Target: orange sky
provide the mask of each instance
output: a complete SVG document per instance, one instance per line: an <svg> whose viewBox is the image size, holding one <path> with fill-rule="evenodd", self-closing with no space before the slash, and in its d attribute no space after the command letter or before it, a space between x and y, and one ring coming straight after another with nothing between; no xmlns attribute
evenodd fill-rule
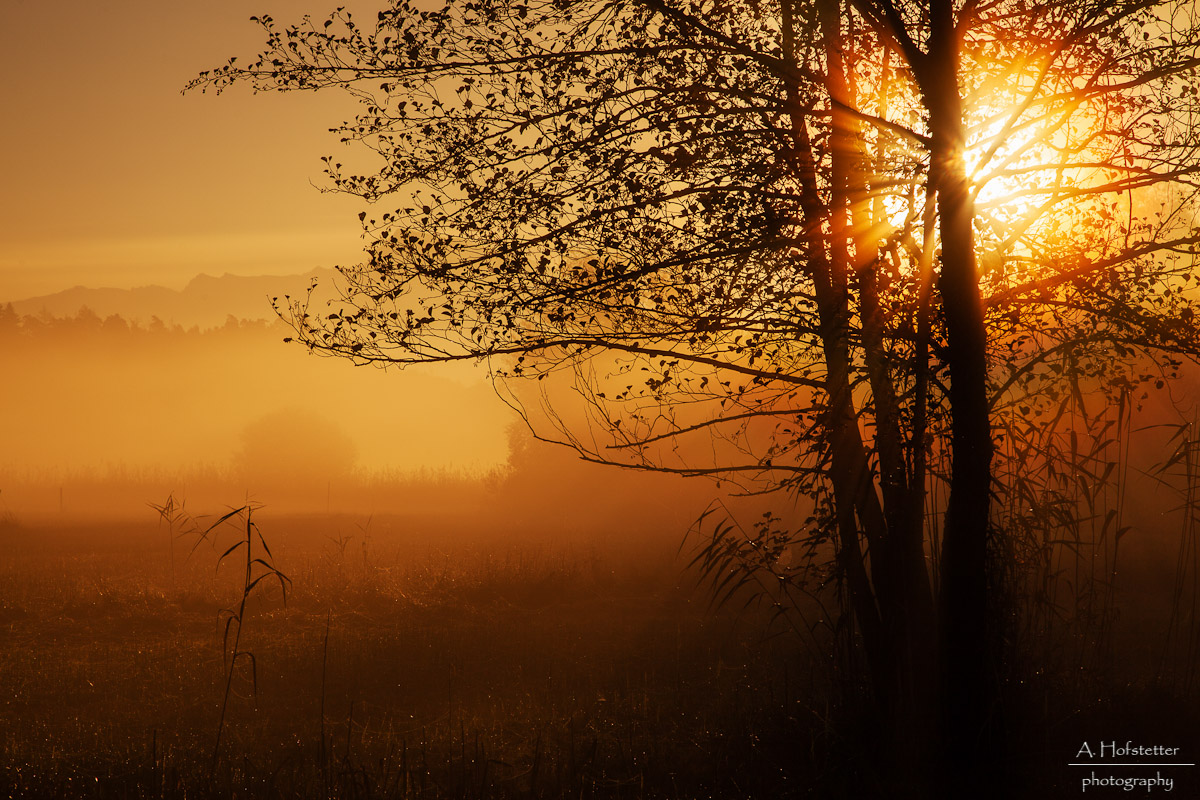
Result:
<svg viewBox="0 0 1200 800"><path fill-rule="evenodd" d="M319 156L341 152L341 145L326 131L354 110L345 98L332 95L254 95L242 87L219 96L179 93L183 85L200 70L218 65L231 55L252 56L264 38L249 16L268 13L283 21L328 11L322 0L134 0L7 0L0 35L0 104L6 120L0 131L6 166L0 201L0 301L47 293L76 285L128 287L155 283L177 288L197 273L286 274L358 259L357 205L348 198L318 192L309 182L321 180Z"/></svg>
<svg viewBox="0 0 1200 800"><path fill-rule="evenodd" d="M354 158L327 130L354 114L355 103L337 94L255 94L241 86L220 95L180 92L188 80L236 55L245 61L256 54L266 38L250 16L268 14L285 24L308 12L322 17L338 4L372 18L377 0L108 0L4 0L5 20L0 29L0 142L7 157L0 192L0 304L77 286L129 288L154 284L179 289L198 274L292 275L361 259L359 201L318 191L323 155ZM299 347L282 344L280 334L269 352L262 347L236 358L217 347L199 354L173 353L164 398L154 399L139 382L147 369L136 353L112 352L102 355L88 374L76 364L38 362L36 352L5 354L6 379L23 390L0 399L0 410L14 423L0 433L7 467L91 469L101 462L134 467L175 466L179 460L218 463L237 448L240 434L257 417L284 408L334 419L356 441L360 466L370 469L485 467L504 462L510 413L492 395L481 368L383 373L306 357ZM253 402L224 402L197 388L243 384L261 376L277 376L253 391ZM96 386L123 395L111 404L96 402Z"/></svg>

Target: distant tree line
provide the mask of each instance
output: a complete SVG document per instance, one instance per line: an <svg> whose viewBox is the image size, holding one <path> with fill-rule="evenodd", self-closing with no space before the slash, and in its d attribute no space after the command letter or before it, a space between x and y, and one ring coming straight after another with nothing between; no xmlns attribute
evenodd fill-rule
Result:
<svg viewBox="0 0 1200 800"><path fill-rule="evenodd" d="M202 328L196 324L186 328L181 325L166 322L154 314L147 321L128 319L117 313L101 316L87 306L83 306L73 315L56 316L45 310L35 314L20 314L11 302L0 306L0 340L10 342L14 340L41 341L92 338L114 341L124 341L147 338L198 339L203 337L226 336L232 333L264 333L287 328L279 320L253 319L240 319L233 315L228 315L223 325Z"/></svg>

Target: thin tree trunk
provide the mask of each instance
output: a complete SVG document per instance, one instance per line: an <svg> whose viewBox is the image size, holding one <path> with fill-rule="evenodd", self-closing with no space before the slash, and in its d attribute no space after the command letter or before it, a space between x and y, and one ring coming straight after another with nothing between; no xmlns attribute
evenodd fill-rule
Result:
<svg viewBox="0 0 1200 800"><path fill-rule="evenodd" d="M927 797L928 768L936 747L936 638L932 597L918 527L914 538L908 513L910 492L905 471L897 401L883 342L882 315L876 291L877 249L866 233L871 227L868 177L862 127L848 110L857 104L843 48L853 37L844 30L839 0L821 0L818 7L826 57L826 86L830 101L831 197L828 210L828 256L833 298L821 311L822 325L837 328L825 336L825 358L832 384L830 394L833 443L841 442L844 467L838 470L839 452L835 448L833 478L836 493L853 491L858 498L858 516L869 541L872 590L879 609L881 642L873 646L884 655L872 665L880 718L883 766L897 797ZM852 280L857 287L861 319L863 356L874 400L875 450L881 468L879 495L850 395L847 287ZM838 488L846 480L854 486Z"/></svg>

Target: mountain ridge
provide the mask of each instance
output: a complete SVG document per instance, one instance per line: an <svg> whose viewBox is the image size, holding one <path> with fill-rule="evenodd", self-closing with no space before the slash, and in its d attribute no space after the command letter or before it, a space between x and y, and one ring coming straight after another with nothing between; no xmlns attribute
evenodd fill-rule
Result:
<svg viewBox="0 0 1200 800"><path fill-rule="evenodd" d="M219 276L202 273L195 276L179 291L154 284L124 289L80 285L54 293L10 301L14 309L20 315L46 314L57 317L72 316L85 306L101 317L119 315L131 321L147 322L154 316L171 325L208 327L221 324L231 315L243 320L270 319L275 317L269 298L290 294L296 296L307 291L314 280L328 286L336 272L326 268L317 268L304 273L289 275L236 275L227 272Z"/></svg>

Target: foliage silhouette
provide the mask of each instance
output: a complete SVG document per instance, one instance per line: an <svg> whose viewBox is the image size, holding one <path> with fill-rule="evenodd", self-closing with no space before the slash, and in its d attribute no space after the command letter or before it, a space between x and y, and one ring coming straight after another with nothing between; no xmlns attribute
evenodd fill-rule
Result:
<svg viewBox="0 0 1200 800"><path fill-rule="evenodd" d="M268 47L257 60L202 73L189 87L219 90L240 81L262 90L345 89L361 101L360 114L335 130L377 158L369 170L324 158L331 187L388 209L363 216L367 260L343 269L343 301L323 310L288 297L278 307L308 348L361 363L400 364L483 359L540 436L568 443L585 459L635 468L735 479L753 491L786 492L805 500L784 545L831 551L884 726L884 746L914 797L930 791L930 764L941 764L946 790L979 797L994 791L996 671L1016 550L1028 544L1030 509L1064 496L1061 485L1008 479L1083 461L1035 449L1041 427L1010 422L1078 414L1085 436L1104 441L1102 405L1132 402L1200 352L1191 273L1200 235L1192 225L1200 146L1193 129L1200 23L1190 2L794 0L743 2L517 0L449 3L436 12L393 1L366 27L343 11L285 28L262 16ZM755 559L718 548L733 528L719 522L714 575ZM521 378L541 380L542 416L519 400Z"/></svg>

